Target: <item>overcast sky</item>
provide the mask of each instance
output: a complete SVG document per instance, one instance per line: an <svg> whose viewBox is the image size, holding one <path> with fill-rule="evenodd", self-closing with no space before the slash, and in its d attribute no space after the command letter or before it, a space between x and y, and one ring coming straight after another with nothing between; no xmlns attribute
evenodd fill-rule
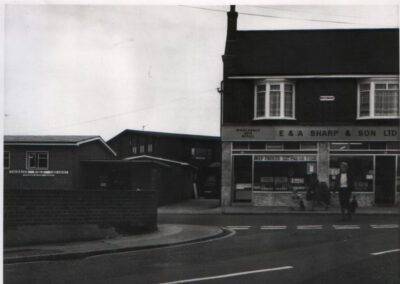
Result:
<svg viewBox="0 0 400 284"><path fill-rule="evenodd" d="M5 9L5 57L4 128L5 134L101 135L105 140L128 128L156 131L211 135L219 135L220 96L217 91L222 77L222 55L224 50L226 34L226 12L229 6L124 6L8 5ZM239 14L238 29L288 29L371 28L398 27L398 7L394 5L378 6L255 6L237 6Z"/></svg>

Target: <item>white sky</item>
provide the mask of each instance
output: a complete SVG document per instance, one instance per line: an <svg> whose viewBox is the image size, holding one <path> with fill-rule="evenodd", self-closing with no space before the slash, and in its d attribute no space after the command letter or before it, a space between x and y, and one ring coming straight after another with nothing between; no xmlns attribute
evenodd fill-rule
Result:
<svg viewBox="0 0 400 284"><path fill-rule="evenodd" d="M224 51L226 32L226 12L230 6L202 6L198 9L185 6L139 6L127 5L121 6L25 5L7 5L5 9L4 104L4 134L101 135L104 139L108 139L127 128L140 130L145 124L145 130L210 135L219 135L220 97L217 91L222 77L222 55ZM378 6L294 6L262 6L258 4L253 6L237 6L239 29L381 28L386 27L398 27L398 7L394 5Z"/></svg>

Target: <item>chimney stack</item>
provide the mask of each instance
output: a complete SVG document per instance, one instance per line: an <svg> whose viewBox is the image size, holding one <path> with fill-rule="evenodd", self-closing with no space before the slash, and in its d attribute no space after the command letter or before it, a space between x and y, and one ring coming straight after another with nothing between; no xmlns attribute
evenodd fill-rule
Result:
<svg viewBox="0 0 400 284"><path fill-rule="evenodd" d="M230 11L227 14L228 18L227 29L227 40L235 40L236 38L237 24L237 20L238 14L235 10L235 5L231 5L230 7Z"/></svg>

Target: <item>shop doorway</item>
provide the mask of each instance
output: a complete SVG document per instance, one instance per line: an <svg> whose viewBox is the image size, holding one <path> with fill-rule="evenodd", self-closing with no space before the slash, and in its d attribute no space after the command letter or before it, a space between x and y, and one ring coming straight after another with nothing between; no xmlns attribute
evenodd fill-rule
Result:
<svg viewBox="0 0 400 284"><path fill-rule="evenodd" d="M375 204L395 204L395 177L396 173L395 162L395 156L376 156L375 171Z"/></svg>
<svg viewBox="0 0 400 284"><path fill-rule="evenodd" d="M251 202L252 198L252 156L233 156L234 172L234 194L233 198L234 202Z"/></svg>

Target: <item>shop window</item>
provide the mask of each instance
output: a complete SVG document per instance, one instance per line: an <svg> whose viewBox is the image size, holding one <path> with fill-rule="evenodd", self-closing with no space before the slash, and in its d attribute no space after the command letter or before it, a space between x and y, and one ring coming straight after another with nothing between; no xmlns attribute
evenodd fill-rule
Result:
<svg viewBox="0 0 400 284"><path fill-rule="evenodd" d="M269 150L283 150L283 144L281 143L266 143L266 149Z"/></svg>
<svg viewBox="0 0 400 284"><path fill-rule="evenodd" d="M304 143L300 143L300 149L303 150L317 150L317 143L310 142L306 142Z"/></svg>
<svg viewBox="0 0 400 284"><path fill-rule="evenodd" d="M212 152L211 149L205 148L198 148L195 147L191 148L191 154L192 158L196 159L197 160L207 160L211 159Z"/></svg>
<svg viewBox="0 0 400 284"><path fill-rule="evenodd" d="M9 169L10 167L10 152L8 151L4 151L4 169Z"/></svg>
<svg viewBox="0 0 400 284"><path fill-rule="evenodd" d="M234 185L235 183L234 200L237 201L247 201L251 200L252 191L252 156L233 156L234 176Z"/></svg>
<svg viewBox="0 0 400 284"><path fill-rule="evenodd" d="M400 142L388 142L387 145L387 150L400 150Z"/></svg>
<svg viewBox="0 0 400 284"><path fill-rule="evenodd" d="M245 142L233 142L233 149L238 150L248 150L249 148L249 143Z"/></svg>
<svg viewBox="0 0 400 284"><path fill-rule="evenodd" d="M397 181L397 192L399 192L400 194L400 156L397 156L397 173L396 177Z"/></svg>
<svg viewBox="0 0 400 284"><path fill-rule="evenodd" d="M307 171L311 168L308 162L295 162L287 163L289 162L266 161L258 161L254 163L254 191L281 191L304 190L306 189L305 184L307 175ZM316 163L312 163L313 165Z"/></svg>
<svg viewBox="0 0 400 284"><path fill-rule="evenodd" d="M295 119L295 86L293 82L288 81L284 80L272 81L259 81L255 86L255 100L254 98L255 106L255 111L254 115L255 119Z"/></svg>
<svg viewBox="0 0 400 284"><path fill-rule="evenodd" d="M287 150L298 150L300 146L299 143L295 142L286 142L288 143L284 143L284 149Z"/></svg>
<svg viewBox="0 0 400 284"><path fill-rule="evenodd" d="M250 149L261 150L265 150L266 148L266 143L264 142L251 142L253 143L249 143L250 147Z"/></svg>
<svg viewBox="0 0 400 284"><path fill-rule="evenodd" d="M48 167L49 161L48 156L48 152L27 152L27 169L47 169Z"/></svg>
<svg viewBox="0 0 400 284"><path fill-rule="evenodd" d="M369 143L370 145L370 149L373 150L386 150L386 143L384 142L371 142Z"/></svg>
<svg viewBox="0 0 400 284"><path fill-rule="evenodd" d="M330 156L330 187L334 189L336 182L336 177L339 173L340 162L344 162L348 163L349 167L348 171L353 177L354 183L353 185L354 191L367 192L372 192L373 190L374 175L373 160L372 156L353 157L343 156Z"/></svg>
<svg viewBox="0 0 400 284"><path fill-rule="evenodd" d="M390 80L378 79L371 79L360 82L358 86L358 119L367 118L399 118L399 82L396 78Z"/></svg>
<svg viewBox="0 0 400 284"><path fill-rule="evenodd" d="M350 144L348 143L337 142L333 142L331 143L330 144L330 149L333 150L349 150L350 148Z"/></svg>

